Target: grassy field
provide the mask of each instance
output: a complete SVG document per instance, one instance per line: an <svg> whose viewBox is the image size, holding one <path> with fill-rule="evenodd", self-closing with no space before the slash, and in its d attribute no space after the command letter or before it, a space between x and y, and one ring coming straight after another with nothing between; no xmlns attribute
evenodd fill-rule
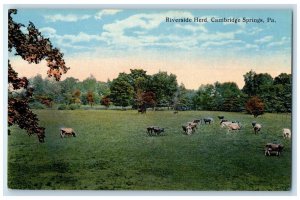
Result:
<svg viewBox="0 0 300 200"><path fill-rule="evenodd" d="M266 114L257 118L256 121L264 125L260 135L254 135L251 124L253 116L237 113L186 111L175 115L170 111L147 112L144 116L134 111L88 110L60 111L56 110L37 110L41 125L46 127L46 142L42 145L34 136L30 137L17 127L12 127L12 133L8 138L8 187L15 189L66 189L97 190L192 190L207 191L211 190L256 191L285 191L291 189L291 142L282 138L281 129L285 127L291 128L291 115L283 114ZM193 135L189 136L183 134L181 126L187 122L205 116L214 117L216 122L211 125L201 125ZM220 127L216 116L221 114L232 120L238 120L244 125L242 131L230 133ZM285 145L283 153L280 157L272 156L267 158L264 154L264 145L269 142L276 142ZM146 126L155 125L165 128L165 136L148 136L146 132ZM73 127L79 136L60 139L59 127Z"/></svg>

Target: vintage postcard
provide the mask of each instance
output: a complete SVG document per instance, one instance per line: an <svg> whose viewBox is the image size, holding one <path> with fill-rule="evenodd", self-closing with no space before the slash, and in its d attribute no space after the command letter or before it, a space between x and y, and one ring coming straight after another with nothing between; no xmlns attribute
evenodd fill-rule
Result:
<svg viewBox="0 0 300 200"><path fill-rule="evenodd" d="M26 190L159 191L289 191L293 188L292 179L293 132L292 127L292 77L293 9L136 9L48 8L21 8L7 10L8 58L8 129L7 186L9 190Z"/></svg>

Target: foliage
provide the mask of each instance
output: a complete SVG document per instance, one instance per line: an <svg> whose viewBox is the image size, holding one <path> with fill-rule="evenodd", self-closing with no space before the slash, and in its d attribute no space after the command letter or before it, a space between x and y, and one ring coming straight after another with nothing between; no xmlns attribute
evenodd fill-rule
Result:
<svg viewBox="0 0 300 200"><path fill-rule="evenodd" d="M252 70L244 75L245 81L245 85L242 90L249 98L252 96L258 96L264 103L266 112L291 112L292 108L292 93L291 74L282 73L273 79L269 74L265 73L257 74Z"/></svg>
<svg viewBox="0 0 300 200"><path fill-rule="evenodd" d="M133 99L134 92L134 88L132 87L128 81L128 76L124 73L120 73L118 77L111 82L110 88L111 92L110 96L114 105L119 106L125 107L131 104L131 103Z"/></svg>
<svg viewBox="0 0 300 200"><path fill-rule="evenodd" d="M247 101L247 102L245 106L247 112L250 114L254 115L255 119L258 116L263 114L264 112L264 104L261 99L256 96L252 97Z"/></svg>
<svg viewBox="0 0 300 200"><path fill-rule="evenodd" d="M70 110L75 110L80 108L80 105L78 104L73 104L69 105L69 107Z"/></svg>
<svg viewBox="0 0 300 200"><path fill-rule="evenodd" d="M256 94L264 103L264 112L291 112L292 108L292 95L291 74L287 74L283 73L273 79L269 74L264 73L258 74L253 71L247 72L253 75L253 86L250 93L245 93L246 85L241 91L235 82L223 82L225 83L216 82L212 84L201 85L198 90L189 90L182 84L176 87L176 91L170 92L168 96L166 95L168 92L165 86L170 78L168 74L161 80L159 85L154 83L158 78L154 79L153 76L158 74L151 75L147 75L145 70L139 69L131 69L130 74L120 73L118 77L112 81L104 82L99 82L92 76L82 81L72 78L68 78L63 81L59 82L54 81L48 78L42 78L40 74L29 80L30 86L34 88L33 100L40 102L40 97L52 99L52 103L65 104L81 104L85 105L89 104L87 97L88 91L85 91L89 88L93 90L94 100L94 105L105 103L100 101L104 98L109 96L110 103L120 107L120 101L127 101L126 106L130 106L134 109L140 108L143 103L143 94L148 93L153 93L154 100L152 103L148 103L147 107L151 107L162 106L166 107L171 106L175 109L184 110L213 110L235 112L240 112L245 110L246 101L250 98L249 94ZM121 87L116 87L116 83L122 81L126 82L127 86L123 86L123 100L120 96ZM248 87L249 89L251 85L248 81ZM173 86L177 84L176 80L173 84ZM113 89L113 93L111 96L111 89ZM118 95L118 99L114 99ZM126 93L126 87L128 90Z"/></svg>
<svg viewBox="0 0 300 200"><path fill-rule="evenodd" d="M17 10L11 8L8 12L8 49L10 53L14 51L16 56L20 56L21 58L29 63L34 63L38 64L41 60L46 60L48 69L47 73L49 77L54 77L56 81L60 80L62 73L66 73L68 70L63 59L63 55L57 48L53 48L49 39L43 37L39 31L35 27L33 23L29 22L27 29L28 33L22 33L21 28L25 25L15 22L12 17L12 14L17 14ZM15 124L21 128L26 130L29 135L36 134L40 142L44 142L45 132L45 128L39 126L37 115L30 110L29 101L33 94L33 89L29 87L29 83L26 77L19 78L17 72L15 72L8 61L8 82L10 86L8 98L8 125L11 126ZM26 90L25 95L21 95L17 96L15 91L20 89ZM15 94L11 93L15 92Z"/></svg>
<svg viewBox="0 0 300 200"><path fill-rule="evenodd" d="M95 101L94 98L94 93L92 91L88 91L87 96L87 101L90 105L92 107Z"/></svg>
<svg viewBox="0 0 300 200"><path fill-rule="evenodd" d="M111 104L112 103L109 97L110 96L106 96L102 97L102 98L100 102L102 106L103 104L108 110L108 108Z"/></svg>
<svg viewBox="0 0 300 200"><path fill-rule="evenodd" d="M44 109L47 107L45 105L39 102L33 101L35 102L30 102L29 105L30 108L33 109Z"/></svg>
<svg viewBox="0 0 300 200"><path fill-rule="evenodd" d="M81 91L77 89L73 92L72 99L72 103L80 104L81 102L80 98L81 94Z"/></svg>
<svg viewBox="0 0 300 200"><path fill-rule="evenodd" d="M161 72L161 71L151 76L149 87L149 91L153 91L155 93L156 101L158 106L165 106L169 107L173 104L173 100L176 94L178 85L176 75L172 74L172 72L169 76L167 72Z"/></svg>
<svg viewBox="0 0 300 200"><path fill-rule="evenodd" d="M67 110L68 108L69 107L65 104L62 104L58 106L58 110Z"/></svg>
<svg viewBox="0 0 300 200"><path fill-rule="evenodd" d="M150 107L154 107L156 103L155 93L154 93L150 91L144 92L140 90L137 91L136 100L137 104L139 109L142 109L145 113L146 111L146 109Z"/></svg>

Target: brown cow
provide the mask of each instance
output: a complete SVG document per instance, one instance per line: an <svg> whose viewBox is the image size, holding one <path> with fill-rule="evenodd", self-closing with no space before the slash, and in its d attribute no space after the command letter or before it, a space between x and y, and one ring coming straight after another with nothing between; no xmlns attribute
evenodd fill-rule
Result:
<svg viewBox="0 0 300 200"><path fill-rule="evenodd" d="M66 136L71 136L76 137L76 135L75 131L71 128L61 128L60 131L61 138L64 138Z"/></svg>
<svg viewBox="0 0 300 200"><path fill-rule="evenodd" d="M283 145L279 144L267 143L265 147L265 156L272 156L270 155L275 154L276 156L280 156L280 154L282 151L284 147Z"/></svg>

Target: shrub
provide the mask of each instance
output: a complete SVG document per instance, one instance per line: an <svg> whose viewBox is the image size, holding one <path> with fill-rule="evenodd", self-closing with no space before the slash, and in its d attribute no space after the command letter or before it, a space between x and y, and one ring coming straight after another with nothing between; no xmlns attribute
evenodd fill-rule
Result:
<svg viewBox="0 0 300 200"><path fill-rule="evenodd" d="M69 107L70 110L75 110L80 108L80 105L78 104L71 104Z"/></svg>
<svg viewBox="0 0 300 200"><path fill-rule="evenodd" d="M264 104L262 100L258 97L256 96L254 96L250 98L247 102L245 106L246 110L249 114L254 115L255 119L258 116L263 114L264 112Z"/></svg>
<svg viewBox="0 0 300 200"><path fill-rule="evenodd" d="M30 104L30 108L35 109L45 109L46 107L47 106L39 102L33 102L31 103Z"/></svg>
<svg viewBox="0 0 300 200"><path fill-rule="evenodd" d="M58 110L67 110L68 108L68 106L64 104L62 104L58 106Z"/></svg>

